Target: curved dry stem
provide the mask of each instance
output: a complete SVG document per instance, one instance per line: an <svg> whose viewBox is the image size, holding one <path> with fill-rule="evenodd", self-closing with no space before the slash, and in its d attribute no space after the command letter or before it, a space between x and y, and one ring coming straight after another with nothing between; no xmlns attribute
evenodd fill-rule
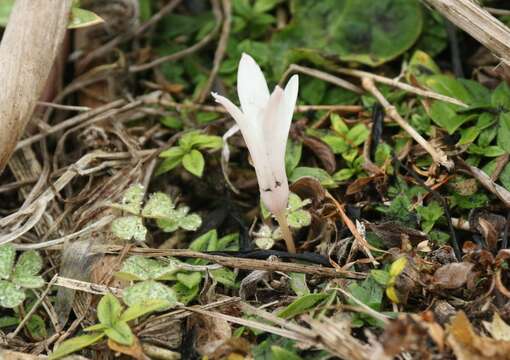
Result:
<svg viewBox="0 0 510 360"><path fill-rule="evenodd" d="M281 229L283 238L284 238L288 252L291 253L296 253L296 249L291 230L290 229L287 220L285 211L281 212L283 213L275 214L275 217Z"/></svg>

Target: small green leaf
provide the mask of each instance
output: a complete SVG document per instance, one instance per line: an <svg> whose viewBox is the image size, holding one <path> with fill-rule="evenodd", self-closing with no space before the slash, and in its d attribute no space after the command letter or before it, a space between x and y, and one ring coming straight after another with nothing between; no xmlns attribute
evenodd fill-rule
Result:
<svg viewBox="0 0 510 360"><path fill-rule="evenodd" d="M347 125L339 114L333 113L330 118L331 125L332 129L338 133L339 134L344 135L348 133L349 129Z"/></svg>
<svg viewBox="0 0 510 360"><path fill-rule="evenodd" d="M20 275L14 274L12 280L12 282L18 286L25 288L39 288L43 286L44 286L44 279L40 276L24 275Z"/></svg>
<svg viewBox="0 0 510 360"><path fill-rule="evenodd" d="M499 120L499 128L497 136L497 141L498 145L508 153L510 153L510 112L506 112L501 114Z"/></svg>
<svg viewBox="0 0 510 360"><path fill-rule="evenodd" d="M95 334L89 334L80 336L67 340L63 342L56 348L54 352L49 355L48 360L53 360L58 359L77 351L85 348L97 342L102 339L105 333L99 333Z"/></svg>
<svg viewBox="0 0 510 360"><path fill-rule="evenodd" d="M177 302L176 294L171 288L156 281L152 280L148 280L146 281L140 282L130 287L123 290L123 301L129 306L134 306L135 304L149 300L160 300L165 302L165 309L169 309L175 306Z"/></svg>
<svg viewBox="0 0 510 360"><path fill-rule="evenodd" d="M10 13L11 13L13 5L14 5L14 0L1 0L0 3L0 27L4 27L7 25Z"/></svg>
<svg viewBox="0 0 510 360"><path fill-rule="evenodd" d="M8 279L10 276L14 265L16 254L15 248L10 244L0 245L0 279Z"/></svg>
<svg viewBox="0 0 510 360"><path fill-rule="evenodd" d="M205 164L204 158L201 152L193 148L191 151L183 156L182 163L183 167L191 173L198 177L202 176Z"/></svg>
<svg viewBox="0 0 510 360"><path fill-rule="evenodd" d="M190 250L199 251L207 251L210 243L217 242L218 238L216 229L213 229L193 240L189 247ZM217 250L218 249L214 249L213 251Z"/></svg>
<svg viewBox="0 0 510 360"><path fill-rule="evenodd" d="M191 214L182 218L179 222L179 226L183 229L189 231L195 231L201 226L202 222L202 220L200 216L196 214Z"/></svg>
<svg viewBox="0 0 510 360"><path fill-rule="evenodd" d="M339 182L341 182L349 179L356 174L356 170L352 168L344 168L333 174L333 180Z"/></svg>
<svg viewBox="0 0 510 360"><path fill-rule="evenodd" d="M26 276L35 275L41 271L43 264L42 258L37 251L31 250L32 251L27 251L23 253L19 258L14 269L14 276L18 277L19 276Z"/></svg>
<svg viewBox="0 0 510 360"><path fill-rule="evenodd" d="M220 149L223 145L222 137L204 134L200 131L192 131L185 134L179 139L179 143L181 147L185 152L189 152L191 149L196 148L203 149L207 148L212 149Z"/></svg>
<svg viewBox="0 0 510 360"><path fill-rule="evenodd" d="M160 119L160 123L165 126L172 129L181 129L183 124L182 125L182 121L178 118L174 116L165 116Z"/></svg>
<svg viewBox="0 0 510 360"><path fill-rule="evenodd" d="M302 153L302 142L290 139L287 141L286 148L285 163L286 173L289 174L297 167L301 159Z"/></svg>
<svg viewBox="0 0 510 360"><path fill-rule="evenodd" d="M202 278L202 274L199 272L181 272L176 275L176 279L181 283L190 289L196 287L201 282Z"/></svg>
<svg viewBox="0 0 510 360"><path fill-rule="evenodd" d="M290 273L290 285L292 289L296 294L299 298L300 297L311 294L310 293L310 291L307 285L306 280L306 274L302 273Z"/></svg>
<svg viewBox="0 0 510 360"><path fill-rule="evenodd" d="M346 137L353 145L358 146L362 144L368 137L370 133L369 129L364 125L365 124L360 123L351 128L347 134L346 133Z"/></svg>
<svg viewBox="0 0 510 360"><path fill-rule="evenodd" d="M491 103L494 107L501 108L505 109L506 111L510 111L510 86L504 81L502 81L498 87L493 91L491 98Z"/></svg>
<svg viewBox="0 0 510 360"><path fill-rule="evenodd" d="M308 167L296 167L292 173L289 178L290 182L295 182L301 178L306 177L310 177L314 178L320 182L323 186L328 187L334 187L336 186L335 182L331 176L324 170L320 168Z"/></svg>
<svg viewBox="0 0 510 360"><path fill-rule="evenodd" d="M287 217L288 224L291 228L298 229L303 227L308 226L311 224L311 215L308 211L304 210L295 210L297 211L290 212Z"/></svg>
<svg viewBox="0 0 510 360"><path fill-rule="evenodd" d="M147 230L143 224L142 220L139 216L129 215L130 216L121 217L116 219L112 221L111 228L112 233L116 236L122 239L127 240L144 241L147 233Z"/></svg>
<svg viewBox="0 0 510 360"><path fill-rule="evenodd" d="M24 290L18 289L15 285L10 282L4 280L0 280L0 306L6 308L12 308L16 307L21 304L24 300L26 296Z"/></svg>
<svg viewBox="0 0 510 360"><path fill-rule="evenodd" d="M272 346L271 347L271 359L274 360L302 360L302 358L298 355L286 349L279 346L274 345Z"/></svg>
<svg viewBox="0 0 510 360"><path fill-rule="evenodd" d="M370 271L370 274L375 281L379 284L383 286L386 286L388 283L390 278L390 274L387 271L383 270L374 269Z"/></svg>
<svg viewBox="0 0 510 360"><path fill-rule="evenodd" d="M191 289L182 284L183 283L177 282L172 288L175 292L178 298L179 302L184 303L182 304L187 304L190 302L198 295L200 291L200 287L198 286L191 288Z"/></svg>
<svg viewBox="0 0 510 360"><path fill-rule="evenodd" d="M180 147L174 147L162 152L159 156L166 159L158 166L155 175L160 175L169 171L181 164L183 157L185 153Z"/></svg>
<svg viewBox="0 0 510 360"><path fill-rule="evenodd" d="M275 241L273 238L269 237L256 237L255 239L255 243L258 248L266 250L270 249L274 246L275 242Z"/></svg>
<svg viewBox="0 0 510 360"><path fill-rule="evenodd" d="M219 283L231 288L238 288L238 287L235 280L236 280L236 273L229 269L225 268L221 268L219 269L211 270L210 273L211 277Z"/></svg>
<svg viewBox="0 0 510 360"><path fill-rule="evenodd" d="M102 331L109 327L108 326L100 323L98 324L97 324L87 327L84 328L83 331L88 332L93 332Z"/></svg>
<svg viewBox="0 0 510 360"><path fill-rule="evenodd" d="M299 314L303 313L317 305L317 304L329 296L327 293L320 293L316 294L311 294L305 295L301 297L294 301L284 309L278 313L279 317L288 319L293 317Z"/></svg>
<svg viewBox="0 0 510 360"><path fill-rule="evenodd" d="M110 294L105 294L101 299L98 304L97 309L97 317L101 323L107 326L112 326L119 320L122 310L122 306L118 299L114 295Z"/></svg>
<svg viewBox="0 0 510 360"><path fill-rule="evenodd" d="M120 272L116 273L117 277L127 280L145 280L154 279L154 280L167 278L169 275L173 275L178 269L175 262L166 263L153 259L139 255L134 255L126 259L123 263Z"/></svg>
<svg viewBox="0 0 510 360"><path fill-rule="evenodd" d="M105 329L104 333L112 340L118 343L123 345L128 346L132 345L134 341L134 336L128 324L124 321L118 321L111 327Z"/></svg>
<svg viewBox="0 0 510 360"><path fill-rule="evenodd" d="M121 321L128 322L152 312L160 310L167 306L167 302L163 300L145 300L131 306L126 310L122 314L120 318Z"/></svg>
<svg viewBox="0 0 510 360"><path fill-rule="evenodd" d="M20 323L20 319L16 317L12 316L4 316L0 317L0 329L5 328L6 328L18 325Z"/></svg>
<svg viewBox="0 0 510 360"><path fill-rule="evenodd" d="M141 205L143 200L144 194L144 187L140 184L135 184L130 187L124 192L123 197L120 204L112 204L112 207L128 212L134 215L139 215L141 210Z"/></svg>
<svg viewBox="0 0 510 360"><path fill-rule="evenodd" d="M29 319L26 324L26 328L33 339L37 341L41 341L47 338L48 334L45 321L38 315L37 314L33 314Z"/></svg>
<svg viewBox="0 0 510 360"><path fill-rule="evenodd" d="M157 192L152 194L144 207L142 211L142 216L147 218L151 218L158 219L165 218L173 216L173 211L175 207L173 203L171 198L166 194L161 192Z"/></svg>
<svg viewBox="0 0 510 360"><path fill-rule="evenodd" d="M68 29L74 29L81 28L98 24L104 22L102 18L93 12L83 9L75 7L72 7L70 16L70 20L68 25Z"/></svg>

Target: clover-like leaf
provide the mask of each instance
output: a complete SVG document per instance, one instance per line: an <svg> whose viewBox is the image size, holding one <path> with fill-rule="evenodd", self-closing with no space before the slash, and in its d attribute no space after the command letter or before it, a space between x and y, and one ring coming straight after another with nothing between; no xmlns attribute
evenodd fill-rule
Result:
<svg viewBox="0 0 510 360"><path fill-rule="evenodd" d="M120 344L128 346L132 345L134 340L134 336L128 324L124 321L120 321L116 323L111 327L107 328L104 332L110 339Z"/></svg>
<svg viewBox="0 0 510 360"><path fill-rule="evenodd" d="M16 307L21 304L24 300L26 296L24 290L20 289L15 285L10 282L4 280L0 280L0 306L6 308L12 308Z"/></svg>
<svg viewBox="0 0 510 360"><path fill-rule="evenodd" d="M173 232L179 229L179 223L177 218L167 218L165 219L158 219L157 222L158 227L164 231L165 232Z"/></svg>
<svg viewBox="0 0 510 360"><path fill-rule="evenodd" d="M15 248L10 244L7 244L0 246L0 279L8 279L13 269L16 253Z"/></svg>
<svg viewBox="0 0 510 360"><path fill-rule="evenodd" d="M311 224L311 215L308 211L304 210L297 210L288 214L287 219L288 223L291 228L295 228L298 229Z"/></svg>
<svg viewBox="0 0 510 360"><path fill-rule="evenodd" d="M184 155L182 159L182 164L184 168L194 175L198 177L202 177L203 172L205 164L205 160L201 152L195 149L193 149Z"/></svg>
<svg viewBox="0 0 510 360"><path fill-rule="evenodd" d="M113 234L122 239L127 240L145 241L147 230L143 224L142 220L139 216L130 215L122 217L113 220L111 227Z"/></svg>
<svg viewBox="0 0 510 360"><path fill-rule="evenodd" d="M202 222L202 220L200 216L196 214L191 214L182 218L179 222L179 226L183 229L189 231L195 231L201 226Z"/></svg>
<svg viewBox="0 0 510 360"><path fill-rule="evenodd" d="M13 276L12 281L15 285L25 288L38 288L42 287L45 283L43 278L41 276L27 275L17 275L16 272Z"/></svg>
<svg viewBox="0 0 510 360"><path fill-rule="evenodd" d="M127 280L135 280L164 279L173 274L179 269L176 265L177 261L171 261L166 264L160 261L137 255L130 257L124 261L120 272L116 273L117 277Z"/></svg>
<svg viewBox="0 0 510 360"><path fill-rule="evenodd" d="M149 300L160 300L165 302L165 307L160 310L173 308L177 303L177 298L175 292L167 286L154 280L148 280L146 281L140 282L128 288L124 289L123 294L123 301L129 306L133 306L138 303Z"/></svg>
<svg viewBox="0 0 510 360"><path fill-rule="evenodd" d="M142 216L148 218L152 218L156 219L167 218L173 214L175 205L173 203L171 198L167 194L160 192L158 192L151 195L151 196L144 207L142 211Z"/></svg>
<svg viewBox="0 0 510 360"><path fill-rule="evenodd" d="M119 320L122 310L122 306L118 299L114 295L110 294L105 294L101 299L98 304L97 309L97 314L99 321L103 324L107 326L112 326Z"/></svg>
<svg viewBox="0 0 510 360"><path fill-rule="evenodd" d="M264 250L268 250L272 248L274 246L275 242L271 237L259 237L255 238L255 243L257 247Z"/></svg>
<svg viewBox="0 0 510 360"><path fill-rule="evenodd" d="M140 184L135 184L130 187L124 192L123 197L120 204L114 203L111 206L130 213L134 215L140 215L141 207L144 195L144 187Z"/></svg>
<svg viewBox="0 0 510 360"><path fill-rule="evenodd" d="M30 275L35 275L41 271L43 264L42 258L38 252L31 250L32 251L27 251L22 254L19 258L15 266L14 271L14 276L16 277L21 276L19 277Z"/></svg>
<svg viewBox="0 0 510 360"><path fill-rule="evenodd" d="M289 196L289 202L288 207L287 207L290 212L300 209L305 206L311 203L310 199L301 200L301 199L298 195L294 193L290 193Z"/></svg>

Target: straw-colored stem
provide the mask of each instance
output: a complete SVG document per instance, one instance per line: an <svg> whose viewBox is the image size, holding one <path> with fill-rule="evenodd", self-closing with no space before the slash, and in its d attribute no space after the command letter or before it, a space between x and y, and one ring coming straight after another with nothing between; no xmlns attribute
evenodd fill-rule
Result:
<svg viewBox="0 0 510 360"><path fill-rule="evenodd" d="M283 212L274 215L281 229L283 238L284 238L287 248L288 252L291 253L296 253L296 249L292 234L292 233L287 222L286 214L284 210Z"/></svg>

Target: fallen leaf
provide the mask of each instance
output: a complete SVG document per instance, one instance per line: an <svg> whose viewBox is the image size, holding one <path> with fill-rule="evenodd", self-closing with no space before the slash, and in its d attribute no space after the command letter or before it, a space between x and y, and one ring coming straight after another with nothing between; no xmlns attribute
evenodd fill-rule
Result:
<svg viewBox="0 0 510 360"><path fill-rule="evenodd" d="M465 262L458 263L452 263L444 265L437 269L434 274L433 279L433 284L441 288L446 289L456 289L462 287L467 281L474 264Z"/></svg>
<svg viewBox="0 0 510 360"><path fill-rule="evenodd" d="M107 343L109 348L116 352L122 353L128 355L137 360L148 360L149 358L145 355L138 338L134 335L134 341L132 345L128 346L123 345L109 339Z"/></svg>
<svg viewBox="0 0 510 360"><path fill-rule="evenodd" d="M506 322L501 319L500 315L496 312L493 317L492 322L482 322L487 330L492 336L496 340L510 341L510 326Z"/></svg>
<svg viewBox="0 0 510 360"><path fill-rule="evenodd" d="M203 356L208 356L212 354L232 337L232 330L229 324L226 320L211 317L198 314L196 314L191 320L196 332L196 340L195 345L197 352Z"/></svg>

